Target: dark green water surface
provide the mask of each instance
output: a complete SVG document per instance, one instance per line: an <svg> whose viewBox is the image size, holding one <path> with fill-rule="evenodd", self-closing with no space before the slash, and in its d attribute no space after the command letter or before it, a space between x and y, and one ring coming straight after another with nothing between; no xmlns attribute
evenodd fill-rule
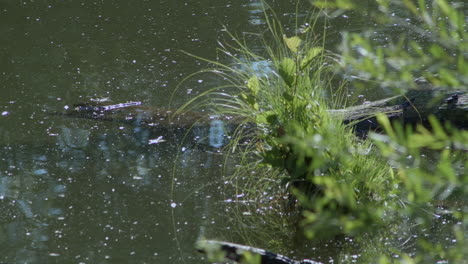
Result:
<svg viewBox="0 0 468 264"><path fill-rule="evenodd" d="M210 65L179 51L189 52L198 56L227 63L217 52L218 42L229 43L230 39L223 26L238 37L265 32L261 0L187 0L132 1L114 0L79 1L65 0L0 0L0 263L207 263L195 250L194 244L199 235L248 244L239 233L261 229L262 225L239 227L231 224L239 214L248 217L262 212L251 212L231 202L236 199L243 200L243 193L237 192L229 178L236 166L236 160L210 146L195 146L184 141L184 131L177 129L151 129L116 123L49 114L64 111L77 103L88 102L92 99L106 99L113 103L140 101L144 105L163 108L177 108L198 94L219 84L219 80L204 74L190 79L174 90L185 77ZM324 244L319 248L300 248L292 242L290 251L280 252L287 255L306 257L328 262L332 254L326 250L337 246ZM272 8L286 24L287 30L294 31L295 1L271 1ZM353 28L347 15L337 18L337 24L330 27L329 49L335 49L340 38L338 25L349 30ZM162 137L167 141L148 145L150 139ZM364 18L356 17L353 25L357 29ZM270 240L280 239L284 234L269 234ZM252 42L252 48L260 52L263 48ZM308 9L300 9L302 18L308 14Z"/></svg>
<svg viewBox="0 0 468 264"><path fill-rule="evenodd" d="M203 233L201 227L220 230L220 238L228 237L231 228L226 222L231 216L228 200L236 195L226 192L224 177L230 174L236 162L227 163L225 155L211 148L202 148L182 144L182 140L170 140L156 144L148 144L149 139L170 136L182 137L183 133L176 130L165 131L151 130L116 123L49 115L53 111L63 111L74 104L108 97L113 103L139 101L145 105L157 107L178 107L197 94L217 84L214 80L202 77L188 81L174 95L175 101L169 101L180 81L188 75L209 65L183 54L181 50L210 59L216 59L218 43L228 40L223 25L242 37L244 32L259 32L264 23L261 1L236 0L210 1L178 1L172 0L142 1L101 0L97 1L5 0L0 3L0 263L206 263L194 249L194 241ZM277 11L293 14L285 8Z"/></svg>

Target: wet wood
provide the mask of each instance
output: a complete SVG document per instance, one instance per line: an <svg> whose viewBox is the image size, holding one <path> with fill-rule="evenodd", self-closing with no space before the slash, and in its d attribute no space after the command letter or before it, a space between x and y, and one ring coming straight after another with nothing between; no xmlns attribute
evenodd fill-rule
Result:
<svg viewBox="0 0 468 264"><path fill-rule="evenodd" d="M435 89L424 89L420 90L410 90L407 94L399 96L395 96L381 100L367 103L359 106L355 106L337 110L329 110L332 115L343 119L345 123L351 124L355 127L357 132L364 133L370 130L378 129L379 125L375 117L379 113L385 114L393 121L397 120L406 125L414 125L419 124L428 125L428 117L433 114L437 119L443 123L449 123L456 127L463 129L468 128L468 94L464 91L447 91Z"/></svg>

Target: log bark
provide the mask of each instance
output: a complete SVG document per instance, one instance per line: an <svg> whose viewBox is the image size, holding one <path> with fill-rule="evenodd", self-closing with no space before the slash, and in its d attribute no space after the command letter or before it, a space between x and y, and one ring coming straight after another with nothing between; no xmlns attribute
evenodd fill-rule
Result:
<svg viewBox="0 0 468 264"><path fill-rule="evenodd" d="M372 130L378 129L379 125L375 117L379 112L388 116L390 120L395 121L397 120L406 125L415 125L417 124L428 125L428 119L430 115L434 115L437 119L443 123L449 123L458 128L463 129L468 129L468 94L464 91L446 91L434 89L425 90L410 90L406 95L395 96L377 101L367 103L359 106L355 106L337 110L328 110L332 115L343 119L346 124L351 124L355 127L357 132L362 134Z"/></svg>

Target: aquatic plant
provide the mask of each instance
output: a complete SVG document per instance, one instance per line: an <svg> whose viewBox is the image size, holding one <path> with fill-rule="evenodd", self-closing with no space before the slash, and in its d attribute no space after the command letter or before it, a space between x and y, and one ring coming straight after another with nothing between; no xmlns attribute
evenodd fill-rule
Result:
<svg viewBox="0 0 468 264"><path fill-rule="evenodd" d="M467 194L466 157L468 134L430 118L430 129L421 125L414 128L392 123L383 115L377 118L384 129L384 134L374 133L367 139L357 138L351 125L345 125L338 116L331 116L327 110L343 105L345 96L341 87L334 87L338 67L346 76L352 70L360 85L371 82L386 86L410 87L418 73L425 76L435 85L459 88L466 80L466 36L466 25L460 22L460 11L443 0L434 1L437 10L428 17L425 1L421 0L417 9L410 1L378 1L379 14L389 16L388 7L390 3L401 3L431 30L438 30L433 36L434 44L423 46L413 41L408 42L416 54L406 51L404 45L391 45L387 51L357 34L348 34L343 43L343 55L338 57L326 51L322 40L314 38L311 30L317 20L311 20L301 26L296 22L297 33L286 32L276 18L266 20L271 37L263 39L267 54L261 56L253 53L240 39L233 36L236 46L222 45L221 52L231 57L235 63L227 66L213 61L215 67L212 71L230 82L235 93L216 92L214 101L221 113L242 116L249 129L240 128L238 132L247 131L250 139L242 149L246 164L239 168L238 174L250 175L235 185L253 197L265 196L272 203L283 203L284 207L273 207L284 211L275 217L299 220L305 234L310 240L343 235L353 237L364 249L361 259L371 263L390 263L396 259L408 263L425 263L440 260L461 261L467 257L462 249L466 246L467 207L465 198ZM451 243L435 240L428 230L441 224L435 223L438 218L452 223L447 229ZM259 74L252 68L238 68L238 64L247 65L260 61L269 62L270 74ZM350 8L354 6L351 1L314 1L322 7ZM237 149L242 137L241 133L233 136L232 149ZM456 50L456 59L442 57L446 49ZM430 68L420 68L422 61L426 65L434 59L438 61ZM406 67L390 70L386 69L398 64ZM440 15L445 15L443 22L435 22ZM249 179L253 167L257 173ZM400 242L402 236L408 236L406 242ZM298 213L301 217L287 218ZM448 41L441 36L451 35ZM283 188L270 188L277 184ZM369 52L363 54L360 47ZM344 252L343 263L347 261ZM456 67L448 67L455 62Z"/></svg>
<svg viewBox="0 0 468 264"><path fill-rule="evenodd" d="M368 231L370 226L378 226L382 221L383 209L369 210L370 205L375 209L393 196L387 196L392 185L391 168L381 157L374 155L369 142L357 138L350 126L344 125L340 116L331 116L327 110L342 105L345 97L339 87L333 87L333 66L338 58L324 49L324 40L315 38L311 31L317 20L316 16L301 25L296 35L287 37L278 19L266 20L271 36L263 38L266 54L262 56L253 53L238 37L231 36L236 45L222 45L220 51L233 59L233 65L226 65L211 61L215 68L210 70L229 82L234 91L230 93L212 91L213 105L218 107L219 114L243 117L245 126L240 126L233 136L230 145L232 151L240 148L245 162L233 178L242 192L266 203L280 203L282 206L272 205L279 210L273 217L296 221L293 227L303 223L308 238L321 237L331 238L338 234L353 234L363 230ZM252 67L245 67L260 61L269 63L270 73L260 74ZM257 172L250 177L241 177L248 172ZM269 223L281 223L286 220L276 220ZM268 212L260 217L268 218Z"/></svg>
<svg viewBox="0 0 468 264"><path fill-rule="evenodd" d="M384 126L385 134L371 134L371 142L377 146L376 152L392 166L395 188L391 189L400 205L388 210L386 214L395 216L395 224L386 226L388 231L376 236L364 236L356 239L363 240L367 254L363 259L364 262L394 263L398 259L405 263L431 263L442 261L460 263L468 259L466 251L467 203L467 168L468 132L460 130L433 117L429 117L429 127L420 125L413 127L390 122L387 118L380 116L378 121ZM400 25L406 34L398 39L389 38L384 41L374 36L364 29L362 33L346 33L341 46L341 67L337 67L342 74L354 76L352 84L356 86L364 86L377 83L379 87L389 87L397 93L404 93L411 87L415 86L421 76L425 77L432 86L441 89L453 89L466 92L468 73L466 58L468 46L465 16L466 8L462 5L444 0L430 1L413 1L399 0L377 1L374 7L365 10L358 8L357 1L346 1L310 1L323 8L328 8L325 12L364 12L378 24L380 29L371 29L378 32L389 25ZM462 122L466 122L468 116L460 116Z"/></svg>

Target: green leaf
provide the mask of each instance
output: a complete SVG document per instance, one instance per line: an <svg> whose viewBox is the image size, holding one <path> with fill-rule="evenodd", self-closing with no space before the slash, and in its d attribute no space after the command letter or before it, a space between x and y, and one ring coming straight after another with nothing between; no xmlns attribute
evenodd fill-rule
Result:
<svg viewBox="0 0 468 264"><path fill-rule="evenodd" d="M247 101L248 95L244 93L241 93L240 96L244 101Z"/></svg>
<svg viewBox="0 0 468 264"><path fill-rule="evenodd" d="M258 114L255 118L257 124L266 124L273 125L275 121L276 123L277 118L277 114L276 116L273 111L266 111Z"/></svg>
<svg viewBox="0 0 468 264"><path fill-rule="evenodd" d="M438 45L431 45L429 49L432 55L436 58L448 58L448 57L446 53L443 49L443 48Z"/></svg>
<svg viewBox="0 0 468 264"><path fill-rule="evenodd" d="M313 47L309 49L304 57L301 62L301 69L305 69L308 65L309 66L313 59L322 53L323 49L320 47Z"/></svg>
<svg viewBox="0 0 468 264"><path fill-rule="evenodd" d="M284 163L284 159L283 152L277 148L273 148L272 150L265 151L263 154L264 162L274 167L278 167L279 168L283 167Z"/></svg>
<svg viewBox="0 0 468 264"><path fill-rule="evenodd" d="M248 81L247 86L253 95L256 96L258 94L260 85L258 78L254 75Z"/></svg>
<svg viewBox="0 0 468 264"><path fill-rule="evenodd" d="M418 14L418 9L414 3L412 1L408 0L403 0L403 2L407 9L408 9L414 14Z"/></svg>
<svg viewBox="0 0 468 264"><path fill-rule="evenodd" d="M247 103L256 110L258 110L258 104L255 97L254 97L250 95L249 95L247 99Z"/></svg>
<svg viewBox="0 0 468 264"><path fill-rule="evenodd" d="M439 69L439 73L440 79L444 85L452 87L460 87L460 82L456 75L458 73L456 73L444 68L440 68L442 69Z"/></svg>
<svg viewBox="0 0 468 264"><path fill-rule="evenodd" d="M257 101L255 97L250 94L241 93L240 96L243 100L246 103L253 108L258 111L259 110L259 106Z"/></svg>
<svg viewBox="0 0 468 264"><path fill-rule="evenodd" d="M431 115L430 117L429 115L429 121L431 125L434 135L439 139L445 140L449 140L449 137L445 131L441 124L437 119L437 118Z"/></svg>
<svg viewBox="0 0 468 264"><path fill-rule="evenodd" d="M454 182L458 181L456 176L457 174L451 164L454 162L451 159L451 153L449 149L444 149L442 152L441 156L440 161L437 167L437 175L443 176L446 179L450 182Z"/></svg>
<svg viewBox="0 0 468 264"><path fill-rule="evenodd" d="M317 0L312 2L314 6L321 8L338 8L346 10L353 9L355 6L353 2L349 0L339 0L335 1L325 0Z"/></svg>
<svg viewBox="0 0 468 264"><path fill-rule="evenodd" d="M293 95L289 94L291 93L285 92L283 94L283 98L288 102L294 101L292 100L294 99Z"/></svg>
<svg viewBox="0 0 468 264"><path fill-rule="evenodd" d="M283 39L287 46L293 53L297 54L298 50L299 47L302 41L299 37L296 36L289 38L285 36L283 36Z"/></svg>
<svg viewBox="0 0 468 264"><path fill-rule="evenodd" d="M463 77L463 75L468 76L468 64L463 55L459 54L457 60L457 66L458 70L461 74Z"/></svg>
<svg viewBox="0 0 468 264"><path fill-rule="evenodd" d="M435 138L427 131L423 134L414 134L409 136L408 145L409 148L413 149L417 149L430 146L433 149L438 149L444 146L440 146Z"/></svg>
<svg viewBox="0 0 468 264"><path fill-rule="evenodd" d="M354 1L346 0L337 0L337 2L338 8L343 9L352 9L356 7L354 3L352 2ZM358 3L360 2L358 1L357 1Z"/></svg>
<svg viewBox="0 0 468 264"><path fill-rule="evenodd" d="M280 62L279 69L279 74L289 87L291 87L294 85L296 78L296 64L294 60L290 58L285 58Z"/></svg>
<svg viewBox="0 0 468 264"><path fill-rule="evenodd" d="M278 122L279 124L278 115L274 114L271 112L272 113L267 116L266 121L272 126L277 124Z"/></svg>
<svg viewBox="0 0 468 264"><path fill-rule="evenodd" d="M382 114L377 114L376 118L377 118L378 121L382 126L389 137L395 140L397 140L397 136L396 136L395 132L392 127L390 121L386 115Z"/></svg>
<svg viewBox="0 0 468 264"><path fill-rule="evenodd" d="M448 1L442 0L437 0L437 3L439 7L445 15L450 15L453 11L453 10L447 2Z"/></svg>

